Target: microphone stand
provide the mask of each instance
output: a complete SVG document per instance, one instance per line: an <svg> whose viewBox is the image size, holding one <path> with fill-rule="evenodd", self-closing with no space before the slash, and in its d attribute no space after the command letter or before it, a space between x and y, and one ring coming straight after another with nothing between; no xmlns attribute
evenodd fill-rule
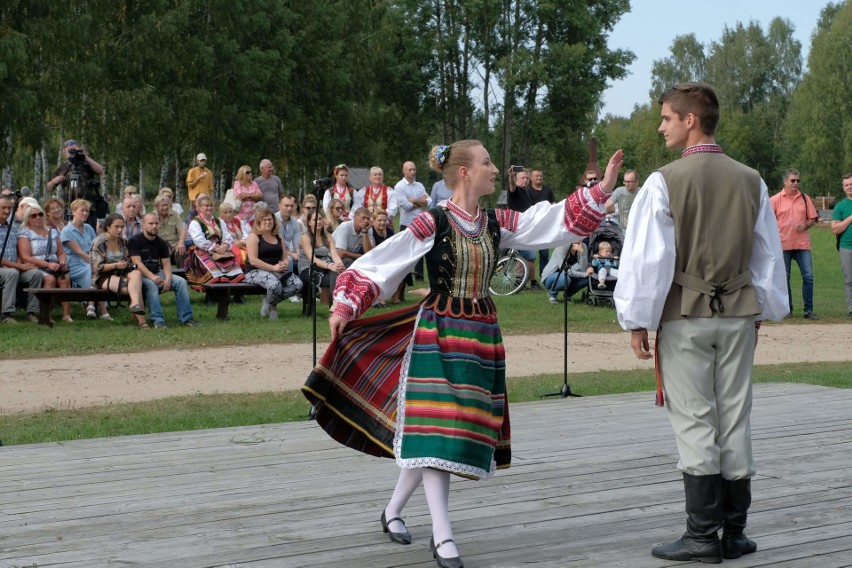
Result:
<svg viewBox="0 0 852 568"><path fill-rule="evenodd" d="M564 297L563 308L563 384L561 388L558 392L544 394L545 397L552 397L559 396L560 398L579 397L583 396L572 391L568 381L568 308L569 298L568 294L570 278L569 274L570 244L568 250L560 267L557 272L557 282L560 272L564 277L564 284L563 291Z"/></svg>
<svg viewBox="0 0 852 568"><path fill-rule="evenodd" d="M316 198L317 207L314 214L314 224L312 236L312 249L309 267L308 268L308 278L310 289L309 297L312 321L312 351L313 355L312 364L312 368L315 368L317 363L317 300L316 295L320 288L318 284L315 280L314 263L316 252L316 245L318 233L318 218L322 200L320 194L322 187L320 184L314 183L314 194ZM322 402L318 402L312 405L307 417L307 422L315 419Z"/></svg>

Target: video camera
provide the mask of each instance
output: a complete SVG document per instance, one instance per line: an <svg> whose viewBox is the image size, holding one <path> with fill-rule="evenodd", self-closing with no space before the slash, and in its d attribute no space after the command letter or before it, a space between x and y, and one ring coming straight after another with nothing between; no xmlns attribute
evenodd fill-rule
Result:
<svg viewBox="0 0 852 568"><path fill-rule="evenodd" d="M81 168L85 165L86 161L86 154L84 149L80 148L71 148L68 152L68 159L72 166L72 168Z"/></svg>
<svg viewBox="0 0 852 568"><path fill-rule="evenodd" d="M316 191L323 191L327 190L333 186L334 180L332 176L327 176L327 177L316 179L312 182Z"/></svg>

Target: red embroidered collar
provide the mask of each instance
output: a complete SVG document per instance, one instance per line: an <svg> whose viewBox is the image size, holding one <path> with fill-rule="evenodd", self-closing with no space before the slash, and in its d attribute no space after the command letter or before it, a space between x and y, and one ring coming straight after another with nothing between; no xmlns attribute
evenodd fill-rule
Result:
<svg viewBox="0 0 852 568"><path fill-rule="evenodd" d="M457 205L451 200L447 200L447 208L455 215L459 218L465 221L473 223L478 219L481 213L481 210L478 206L475 213L471 215Z"/></svg>
<svg viewBox="0 0 852 568"><path fill-rule="evenodd" d="M682 153L682 157L697 153L724 153L723 149L719 145L715 144L696 144L685 149Z"/></svg>

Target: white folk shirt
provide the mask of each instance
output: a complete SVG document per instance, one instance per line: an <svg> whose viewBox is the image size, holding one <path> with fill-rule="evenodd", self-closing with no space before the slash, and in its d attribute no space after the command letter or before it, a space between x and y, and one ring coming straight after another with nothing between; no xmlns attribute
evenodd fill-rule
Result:
<svg viewBox="0 0 852 568"><path fill-rule="evenodd" d="M619 323L626 330L641 328L652 330L658 329L665 301L673 281L675 266L675 226L669 210L668 189L662 173L654 172L647 180L634 202L620 259L619 277L614 296ZM754 229L754 243L749 268L762 312L755 320L781 320L789 311L786 283L786 275L775 216L769 202L767 187L761 179L760 207ZM723 233L715 238L727 238Z"/></svg>

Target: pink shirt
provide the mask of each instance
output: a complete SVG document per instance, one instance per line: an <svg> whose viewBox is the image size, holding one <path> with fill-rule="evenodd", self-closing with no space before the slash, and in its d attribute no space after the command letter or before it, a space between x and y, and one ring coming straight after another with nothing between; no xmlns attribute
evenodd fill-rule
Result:
<svg viewBox="0 0 852 568"><path fill-rule="evenodd" d="M802 231L796 231L794 227L811 219L818 220L818 214L810 198L806 195L797 190L793 195L787 195L783 190L769 199L777 220L783 250L811 250L811 244L808 230Z"/></svg>
<svg viewBox="0 0 852 568"><path fill-rule="evenodd" d="M236 198L242 200L241 206L235 217L243 220L247 220L253 216L254 206L256 202L245 198L251 195L262 199L262 193L257 183L253 181L248 187L243 185L238 181L234 181L234 193Z"/></svg>

